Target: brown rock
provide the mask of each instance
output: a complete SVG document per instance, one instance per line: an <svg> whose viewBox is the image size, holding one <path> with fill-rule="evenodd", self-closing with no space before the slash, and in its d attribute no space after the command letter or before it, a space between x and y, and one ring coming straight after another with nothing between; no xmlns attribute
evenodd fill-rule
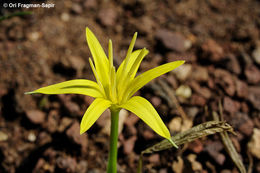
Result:
<svg viewBox="0 0 260 173"><path fill-rule="evenodd" d="M236 88L235 83L232 76L228 71L220 69L216 69L214 73L215 77L215 83L221 85L221 86L226 93L230 96L233 96L235 94Z"/></svg>
<svg viewBox="0 0 260 173"><path fill-rule="evenodd" d="M69 157L70 156L64 157L61 156L57 158L56 163L57 167L63 171L66 172L75 172L77 167L77 163L75 158Z"/></svg>
<svg viewBox="0 0 260 173"><path fill-rule="evenodd" d="M213 40L207 40L202 46L203 56L204 58L208 58L211 60L209 61L215 62L219 61L225 58L224 55L224 51L222 47L217 43Z"/></svg>
<svg viewBox="0 0 260 173"><path fill-rule="evenodd" d="M151 103L156 107L158 107L161 103L161 99L159 97L155 96L151 98Z"/></svg>
<svg viewBox="0 0 260 173"><path fill-rule="evenodd" d="M48 116L47 123L45 125L50 133L54 133L57 129L58 128L58 124L59 118L58 111L54 110L53 110L51 111L50 111Z"/></svg>
<svg viewBox="0 0 260 173"><path fill-rule="evenodd" d="M223 147L222 143L221 143L217 141L218 142L214 142L206 146L205 149L209 154L219 165L223 165L223 164L225 160L225 156L221 153L220 152L223 148Z"/></svg>
<svg viewBox="0 0 260 173"><path fill-rule="evenodd" d="M249 91L248 89L249 93L248 98L249 100L253 105L256 109L260 110L260 87L249 87Z"/></svg>
<svg viewBox="0 0 260 173"><path fill-rule="evenodd" d="M36 124L40 124L44 122L45 120L46 114L44 112L37 110L30 110L26 112L26 115L29 120L33 123Z"/></svg>
<svg viewBox="0 0 260 173"><path fill-rule="evenodd" d="M192 78L196 81L201 82L208 81L209 76L208 73L207 68L199 66L195 66L195 68L193 68L192 74Z"/></svg>
<svg viewBox="0 0 260 173"><path fill-rule="evenodd" d="M66 134L68 137L70 139L75 143L81 146L83 150L86 150L87 146L87 138L85 133L81 135L80 134L80 125L76 120L66 132Z"/></svg>
<svg viewBox="0 0 260 173"><path fill-rule="evenodd" d="M98 14L98 19L100 20L101 24L103 24L105 26L114 26L116 22L117 18L117 14L115 10L112 8L103 8L105 9L101 9Z"/></svg>
<svg viewBox="0 0 260 173"><path fill-rule="evenodd" d="M247 136L250 136L252 134L254 126L254 123L253 122L248 115L249 114L238 112L237 112L234 117L236 117L232 119L230 123L233 127L237 129L243 134Z"/></svg>
<svg viewBox="0 0 260 173"><path fill-rule="evenodd" d="M192 89L200 95L207 99L209 99L211 97L211 93L209 89L205 87L201 87L196 81L192 81L191 84Z"/></svg>
<svg viewBox="0 0 260 173"><path fill-rule="evenodd" d="M191 98L191 103L192 105L201 106L205 106L206 102L206 99L203 97L197 94L193 94Z"/></svg>
<svg viewBox="0 0 260 173"><path fill-rule="evenodd" d="M255 128L254 131L253 135L249 143L248 144L248 148L250 153L259 159L260 159L260 129Z"/></svg>
<svg viewBox="0 0 260 173"><path fill-rule="evenodd" d="M202 140L196 140L190 143L189 144L188 148L193 151L193 152L198 153L202 152L204 148L203 149L203 145L201 141Z"/></svg>
<svg viewBox="0 0 260 173"><path fill-rule="evenodd" d="M74 12L76 14L81 14L83 11L81 6L77 3L73 3L71 9L72 7L72 12Z"/></svg>
<svg viewBox="0 0 260 173"><path fill-rule="evenodd" d="M244 73L245 73L246 78L247 76L247 81L252 84L256 84L260 82L260 71L256 66L252 65L248 66L247 66Z"/></svg>
<svg viewBox="0 0 260 173"><path fill-rule="evenodd" d="M135 143L135 142L137 139L137 137L135 136L133 136L131 137L125 141L124 142L123 146L124 144L124 153L127 154L131 154L129 153L133 152L134 147Z"/></svg>
<svg viewBox="0 0 260 173"><path fill-rule="evenodd" d="M239 97L243 98L247 98L248 96L248 85L244 82L242 81L237 79L235 82L236 84L236 95Z"/></svg>
<svg viewBox="0 0 260 173"><path fill-rule="evenodd" d="M175 32L171 32L170 30L165 29L161 29L157 31L155 35L156 39L157 39L162 43L165 48L179 52L183 52L185 51L191 47L191 43L188 39L187 41L184 36L180 33Z"/></svg>
<svg viewBox="0 0 260 173"><path fill-rule="evenodd" d="M155 154L151 155L148 159L150 163L159 163L160 161L160 155L158 154Z"/></svg>
<svg viewBox="0 0 260 173"><path fill-rule="evenodd" d="M84 5L85 8L95 9L97 6L97 1L95 0L85 0Z"/></svg>
<svg viewBox="0 0 260 173"><path fill-rule="evenodd" d="M239 111L240 106L239 102L237 102L233 100L229 97L225 96L223 102L223 104L224 110L232 114L233 114Z"/></svg>
<svg viewBox="0 0 260 173"><path fill-rule="evenodd" d="M241 73L241 69L240 65L236 56L232 54L229 54L225 57L229 60L228 61L226 64L226 68L230 70L232 72L238 75L239 74Z"/></svg>

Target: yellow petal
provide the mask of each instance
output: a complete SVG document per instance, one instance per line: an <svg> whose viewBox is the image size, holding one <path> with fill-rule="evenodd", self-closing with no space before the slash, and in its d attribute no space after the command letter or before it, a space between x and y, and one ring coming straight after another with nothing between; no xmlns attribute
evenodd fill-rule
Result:
<svg viewBox="0 0 260 173"><path fill-rule="evenodd" d="M80 126L80 134L81 134L87 131L94 123L106 109L110 107L112 103L109 101L102 98L96 98L88 108L83 117Z"/></svg>
<svg viewBox="0 0 260 173"><path fill-rule="evenodd" d="M149 82L155 78L156 78L178 67L184 63L186 61L179 60L181 61L176 61L165 64L162 65L147 71L136 77L131 83L128 90L127 95L128 99L130 97L137 91Z"/></svg>
<svg viewBox="0 0 260 173"><path fill-rule="evenodd" d="M102 47L99 42L95 36L89 28L86 28L86 36L88 45L94 60L96 70L99 77L103 85L104 85L108 84L109 78L108 79L109 69L109 63L106 55Z"/></svg>
<svg viewBox="0 0 260 173"><path fill-rule="evenodd" d="M116 75L117 75L117 79L120 79L122 75L123 70L129 71L131 66L132 66L139 54L140 54L141 50L137 50L135 51L131 54L128 64L128 66L125 70L124 68L125 60L122 62L118 68Z"/></svg>
<svg viewBox="0 0 260 173"><path fill-rule="evenodd" d="M44 87L41 88L34 91L25 93L26 94L34 94L38 93L47 94L81 94L91 96L96 98L98 97L102 97L102 95L99 89L99 88L98 84L92 81L83 79L74 79L76 80L72 80L59 83Z"/></svg>
<svg viewBox="0 0 260 173"><path fill-rule="evenodd" d="M157 112L154 108L151 103L144 98L139 96L134 96L125 103L124 104L119 107L121 107L132 112L138 116L140 118L148 125L157 133L161 136L168 139L171 137L169 132L167 128L161 119Z"/></svg>

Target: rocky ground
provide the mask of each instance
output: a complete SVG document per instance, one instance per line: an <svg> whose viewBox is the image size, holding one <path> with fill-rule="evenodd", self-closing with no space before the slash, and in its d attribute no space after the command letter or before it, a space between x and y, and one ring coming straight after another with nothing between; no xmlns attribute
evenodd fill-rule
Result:
<svg viewBox="0 0 260 173"><path fill-rule="evenodd" d="M223 118L232 125L237 135L229 135L236 149L241 156L246 169L252 172L260 172L260 84L260 0L229 1L207 0L165 0L161 1L145 0L125 0L119 1L97 0L69 0L67 1L33 1L37 3L55 3L55 8L3 8L1 3L0 12L1 16L6 15L19 11L33 11L31 15L10 18L0 22L0 172L78 172L89 172L94 173L105 172L109 146L109 112L105 112L85 135L79 135L79 125L82 115L93 100L89 97L78 95L24 95L23 93L51 84L77 78L94 79L87 58L91 56L86 43L85 30L86 25L94 32L106 50L109 37L113 40L115 64L120 64L125 55L133 33L137 31L138 37L135 49L146 47L150 52L139 68L141 72L164 63L180 59L186 60L186 64L177 70L169 73L151 82L138 93L151 101L173 134L184 131L195 125L211 120L213 111L219 112L219 102L223 106ZM144 156L143 172L173 172L177 173L186 172L206 172L234 173L239 172L225 150L219 135L212 135L184 145L178 150L172 149ZM118 162L119 172L136 172L140 152L163 139L157 135L135 115L122 111L120 117L119 154ZM187 116L183 118L182 113L177 110L179 103Z"/></svg>

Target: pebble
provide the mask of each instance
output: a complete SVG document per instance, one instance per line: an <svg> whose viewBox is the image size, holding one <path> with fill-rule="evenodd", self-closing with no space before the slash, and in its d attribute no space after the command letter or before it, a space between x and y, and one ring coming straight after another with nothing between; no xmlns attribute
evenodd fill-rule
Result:
<svg viewBox="0 0 260 173"><path fill-rule="evenodd" d="M133 136L131 137L125 141L123 143L124 148L124 152L125 154L129 154L132 153L135 145L136 139L137 141L137 136Z"/></svg>
<svg viewBox="0 0 260 173"><path fill-rule="evenodd" d="M191 104L197 106L205 106L206 104L206 99L203 97L197 94L193 94L191 98Z"/></svg>
<svg viewBox="0 0 260 173"><path fill-rule="evenodd" d="M193 68L192 73L192 75L191 73L193 79L196 81L200 82L204 82L208 80L209 78L209 76L207 68L199 66L195 66L195 68Z"/></svg>
<svg viewBox="0 0 260 173"><path fill-rule="evenodd" d="M223 102L223 104L224 110L232 114L233 114L239 111L240 107L240 106L239 102L232 100L230 97L226 96L225 95Z"/></svg>
<svg viewBox="0 0 260 173"><path fill-rule="evenodd" d="M6 141L8 139L8 135L2 131L0 131L0 141L3 142L1 141Z"/></svg>
<svg viewBox="0 0 260 173"><path fill-rule="evenodd" d="M260 82L260 71L256 66L252 65L246 67L244 72L248 82L251 84L256 84Z"/></svg>
<svg viewBox="0 0 260 173"><path fill-rule="evenodd" d="M257 47L257 48L253 50L252 55L253 58L256 63L260 65L260 47Z"/></svg>
<svg viewBox="0 0 260 173"><path fill-rule="evenodd" d="M158 154L152 154L148 159L150 163L159 163L160 161L160 155Z"/></svg>
<svg viewBox="0 0 260 173"><path fill-rule="evenodd" d="M98 14L98 18L102 25L103 24L105 26L114 26L116 23L117 18L117 14L115 10L112 8L103 8L105 9L101 9Z"/></svg>
<svg viewBox="0 0 260 173"><path fill-rule="evenodd" d="M217 43L213 40L208 40L204 43L203 43L202 47L203 57L205 58L209 58L210 61L215 62L219 61L225 58L224 53L224 51L222 47Z"/></svg>
<svg viewBox="0 0 260 173"><path fill-rule="evenodd" d="M249 96L248 94L248 98L249 100L256 109L260 110L260 87L258 86L251 86L253 87L249 87L248 92Z"/></svg>
<svg viewBox="0 0 260 173"><path fill-rule="evenodd" d="M248 98L248 93L249 95L248 91L248 87L247 83L238 79L236 81L235 79L236 89L236 95L241 98Z"/></svg>
<svg viewBox="0 0 260 173"><path fill-rule="evenodd" d="M193 68L192 70L192 65L190 64L184 64L180 67L182 68L178 68L172 71L172 74L173 72L176 76L178 80L183 81L187 80L191 75Z"/></svg>
<svg viewBox="0 0 260 173"><path fill-rule="evenodd" d="M191 41L186 39L181 33L173 32L169 30L165 29L159 29L156 33L155 35L156 39L157 39L162 43L165 48L179 52L183 52L189 49L192 45Z"/></svg>
<svg viewBox="0 0 260 173"><path fill-rule="evenodd" d="M260 129L254 128L252 137L251 138L251 139L248 144L248 149L251 154L257 158L260 159Z"/></svg>
<svg viewBox="0 0 260 173"><path fill-rule="evenodd" d="M187 99L191 97L192 93L192 92L191 88L187 85L181 85L181 86L177 88L176 93L176 95Z"/></svg>
<svg viewBox="0 0 260 173"><path fill-rule="evenodd" d="M213 142L206 146L205 149L209 154L219 165L223 165L223 164L225 160L225 156L221 153L220 152L223 148L223 144L217 141L215 142Z"/></svg>
<svg viewBox="0 0 260 173"><path fill-rule="evenodd" d="M34 142L36 141L36 135L32 132L31 131L28 135L27 139L29 140L27 141Z"/></svg>
<svg viewBox="0 0 260 173"><path fill-rule="evenodd" d="M237 129L243 134L247 136L250 136L252 134L254 126L254 124L250 117L249 118L248 114L240 112L238 112L232 117L236 117L231 119L230 124L236 129Z"/></svg>
<svg viewBox="0 0 260 173"><path fill-rule="evenodd" d="M232 54L228 54L226 57L228 61L229 62L225 63L226 65L226 69L228 69L232 72L238 75L241 73L241 68L238 60L236 56Z"/></svg>
<svg viewBox="0 0 260 173"><path fill-rule="evenodd" d="M66 132L66 134L68 137L70 139L75 143L81 146L84 151L87 149L87 145L88 141L87 140L86 133L85 133L81 135L80 134L80 124L76 121L75 121Z"/></svg>
<svg viewBox="0 0 260 173"><path fill-rule="evenodd" d="M75 158L69 157L70 156L64 157L61 156L57 158L56 163L57 167L63 171L66 172L75 172L77 167L77 163Z"/></svg>
<svg viewBox="0 0 260 173"><path fill-rule="evenodd" d="M236 90L236 86L232 75L227 71L222 69L216 69L214 73L215 77L215 83L221 85L222 89L230 96L234 96Z"/></svg>
<svg viewBox="0 0 260 173"><path fill-rule="evenodd" d="M34 124L40 124L44 122L45 122L45 120L46 114L44 112L37 110L30 110L26 112L26 117Z"/></svg>

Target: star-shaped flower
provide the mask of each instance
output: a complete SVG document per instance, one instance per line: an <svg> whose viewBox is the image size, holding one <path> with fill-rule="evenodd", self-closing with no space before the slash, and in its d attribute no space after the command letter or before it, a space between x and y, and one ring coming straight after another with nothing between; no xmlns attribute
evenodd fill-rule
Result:
<svg viewBox="0 0 260 173"><path fill-rule="evenodd" d="M109 39L108 58L96 37L89 28L86 28L86 34L87 42L93 57L94 63L89 57L89 61L96 80L96 82L84 79L78 79L67 81L41 88L31 92L27 92L26 94L42 93L43 94L81 94L90 96L96 98L88 108L83 117L80 126L80 132L81 134L87 131L106 109L110 108L111 110L120 109L125 109L132 112L145 122L148 125L159 135L169 140L173 145L177 146L172 142L170 134L168 130L155 109L149 101L142 97L133 95L146 84L155 78L172 70L183 64L186 61L176 61L168 63L162 65L147 71L137 76L136 75L141 62L148 53L148 50L144 48L140 50L132 51L137 37L137 33L135 33L128 49L126 57L117 70L114 68L113 61L112 41Z"/></svg>

